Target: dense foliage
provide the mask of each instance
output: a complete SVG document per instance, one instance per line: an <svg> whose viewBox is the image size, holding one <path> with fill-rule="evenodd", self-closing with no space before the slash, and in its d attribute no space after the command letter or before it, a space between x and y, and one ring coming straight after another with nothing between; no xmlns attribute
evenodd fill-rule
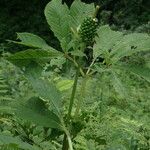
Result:
<svg viewBox="0 0 150 150"><path fill-rule="evenodd" d="M8 4L8 8L3 7L5 3L0 6L4 9L3 13L11 9L13 5L17 3L16 7L21 13L22 18L9 19L13 22L18 19L16 26L11 28L8 20L8 26L2 21L5 20L3 15L0 16L2 22L0 32L1 40L0 77L0 146L2 150L65 150L150 150L150 123L149 119L150 115L150 96L149 92L150 88L150 63L149 54L150 46L149 25L144 25L148 22L148 18L141 15L148 14L147 5L147 1L114 1L116 0L95 1L95 5L89 1L87 5L79 0L72 1L62 4L60 0L56 0L42 2L33 0L32 2L25 1L23 2L15 1ZM23 9L19 7L20 5L27 6L32 11L38 12L39 15L29 15L25 17ZM43 11L51 31L44 21L44 16L40 14ZM12 49L19 52L12 54L7 51ZM14 33L17 29L17 42L15 39ZM40 9L37 11L34 5L38 5ZM100 4L101 8L95 7L96 4ZM25 21L25 19L31 19L30 23ZM10 32L4 32L9 27ZM29 3L34 4L29 7ZM9 39L6 44L6 39ZM26 22L28 25L26 29ZM124 29L131 29L126 31ZM49 34L51 35L49 40Z"/></svg>

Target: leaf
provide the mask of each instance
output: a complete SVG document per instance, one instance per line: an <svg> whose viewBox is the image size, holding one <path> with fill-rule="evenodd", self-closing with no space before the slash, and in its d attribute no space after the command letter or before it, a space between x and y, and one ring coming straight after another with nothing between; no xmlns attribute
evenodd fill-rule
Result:
<svg viewBox="0 0 150 150"><path fill-rule="evenodd" d="M26 76L28 80L31 84L35 92L37 92L37 93L42 99L49 100L53 105L55 110L58 114L59 115L61 114L60 111L62 107L61 99L61 95L60 93L53 83L48 81L49 80L43 79L40 78L41 68L35 64L30 64L28 68L26 68L25 76Z"/></svg>
<svg viewBox="0 0 150 150"><path fill-rule="evenodd" d="M115 65L115 67L123 70L128 71L135 74L136 75L143 78L149 82L150 82L150 68L149 68L142 66L133 65L125 64L121 63L123 64L117 65Z"/></svg>
<svg viewBox="0 0 150 150"><path fill-rule="evenodd" d="M80 1L82 0L75 0L71 6L70 11L70 15L71 17L70 22L70 26L76 29L83 21L87 16L92 16L94 12L95 9L94 4L95 3L90 4L86 4L82 2Z"/></svg>
<svg viewBox="0 0 150 150"><path fill-rule="evenodd" d="M74 81L73 83L73 80L60 80L62 81L58 81L56 85L56 86L60 91L64 91L70 89L73 85Z"/></svg>
<svg viewBox="0 0 150 150"><path fill-rule="evenodd" d="M12 114L13 111L11 107L9 106L0 106L0 113L8 114Z"/></svg>
<svg viewBox="0 0 150 150"><path fill-rule="evenodd" d="M66 4L62 5L61 1L59 0L52 0L52 1L48 3L45 9L45 14L47 21L55 35L59 40L61 44L62 49L65 51L69 50L68 49L67 44L69 44L71 41L71 28L75 29L76 30L77 28L82 22L84 18L90 15L93 15L94 9L94 4L87 4L83 3L79 0L75 0L72 5L70 9L70 11Z"/></svg>
<svg viewBox="0 0 150 150"><path fill-rule="evenodd" d="M54 35L58 38L61 43L62 39L64 43L64 39L67 42L71 41L70 40L70 32L69 21L70 17L69 14L69 10L66 4L62 5L61 1L59 0L52 0L52 1L48 3L45 9L45 13L46 19L48 23L49 24L51 29L54 33Z"/></svg>
<svg viewBox="0 0 150 150"><path fill-rule="evenodd" d="M96 43L93 48L93 55L94 55L93 57L95 58L101 55L103 52L111 50L118 40L119 42L120 40L123 36L123 33L121 32L111 30L109 26L107 25L104 26L100 27L98 31L97 30L98 37L96 37Z"/></svg>
<svg viewBox="0 0 150 150"><path fill-rule="evenodd" d="M135 53L143 51L149 51L150 49L150 36L146 34L142 33L132 33L124 36L122 32L114 31L112 31L109 26L106 25L99 28L98 33L98 37L96 37L96 43L93 48L93 57L95 58L103 54L105 54L106 51L110 51L110 55L111 61L113 64L115 63L123 57L125 56L129 56Z"/></svg>
<svg viewBox="0 0 150 150"><path fill-rule="evenodd" d="M16 107L15 113L17 116L21 118L32 122L38 125L45 127L56 128L61 129L61 122L58 116L53 112L47 109L45 105L44 101L41 100L41 99L34 97L31 98L27 101L21 103L21 102L17 105L16 103L15 109Z"/></svg>
<svg viewBox="0 0 150 150"><path fill-rule="evenodd" d="M72 53L70 54L74 56L85 57L83 56L87 57L86 56L83 52L79 50L77 50L69 52Z"/></svg>
<svg viewBox="0 0 150 150"><path fill-rule="evenodd" d="M112 81L111 79L112 83L112 84L115 90L121 97L122 98L126 99L128 97L127 90L127 88L126 90L123 84L119 78L118 77L114 70L111 70L112 74Z"/></svg>
<svg viewBox="0 0 150 150"><path fill-rule="evenodd" d="M39 148L35 146L33 146L20 140L19 138L10 136L11 135L6 135L2 133L0 135L0 146L5 145L13 144L18 145L16 146L22 149L29 150L39 150Z"/></svg>
<svg viewBox="0 0 150 150"><path fill-rule="evenodd" d="M27 50L15 53L15 54L8 57L7 60L8 60L18 66L18 65L21 66L23 65L24 66L28 65L31 61L42 60L48 60L48 61L52 58L54 58L62 55L62 53L58 51L49 51L37 49L36 50L32 49L28 49L30 50Z"/></svg>
<svg viewBox="0 0 150 150"><path fill-rule="evenodd" d="M12 41L13 42L19 44L20 44L31 47L43 49L54 49L52 48L40 37L34 34L24 32L22 33L17 33L17 35L18 39L22 40L20 42Z"/></svg>
<svg viewBox="0 0 150 150"><path fill-rule="evenodd" d="M129 56L135 53L143 51L150 51L150 36L146 35L148 34L140 33L133 33L131 34L125 35L113 48L110 54L112 58L112 62L115 63L120 59L125 56Z"/></svg>
<svg viewBox="0 0 150 150"><path fill-rule="evenodd" d="M95 63L93 66L92 70L93 70L99 73L108 72L111 70L108 68L106 68L108 67L103 64L99 63Z"/></svg>

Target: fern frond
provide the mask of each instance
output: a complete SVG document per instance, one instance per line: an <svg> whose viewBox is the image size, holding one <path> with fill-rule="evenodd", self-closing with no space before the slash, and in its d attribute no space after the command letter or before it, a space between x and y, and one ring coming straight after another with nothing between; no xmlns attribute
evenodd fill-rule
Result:
<svg viewBox="0 0 150 150"><path fill-rule="evenodd" d="M6 80L7 80L5 77L4 73L4 69L2 68L4 68L2 62L0 65L0 115L2 115L2 117L5 113L7 114L10 112L7 110L10 110L10 107L8 106L11 101L13 100L10 90L9 86Z"/></svg>

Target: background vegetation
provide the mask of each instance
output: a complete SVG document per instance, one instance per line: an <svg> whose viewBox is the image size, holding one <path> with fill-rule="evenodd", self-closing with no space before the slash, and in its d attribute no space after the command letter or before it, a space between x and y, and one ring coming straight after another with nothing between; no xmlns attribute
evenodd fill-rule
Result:
<svg viewBox="0 0 150 150"><path fill-rule="evenodd" d="M96 76L92 79L88 81L87 86L85 101L82 107L82 112L77 121L74 122L73 127L75 131L75 134L78 133L73 142L75 150L150 150L150 102L150 84L142 78L134 76L133 74L126 76L126 73L118 72L125 84L125 88L127 89L129 98L127 99L119 96L113 88L107 75L100 77ZM17 0L0 0L0 51L1 55L0 62L0 111L2 112L0 116L0 132L4 135L0 137L0 146L5 138L5 134L11 135L9 139L5 140L5 147L0 147L5 150L14 148L15 149L36 149L40 148L44 150L59 150L61 146L60 141L62 140L61 131L55 129L43 128L26 121L11 116L11 108L9 112L9 107L4 107L10 102L21 97L29 98L33 93L32 88L24 78L22 72L3 59L3 55L11 55L5 52L15 53L13 52L24 50L25 46L15 45L6 41L7 39L12 40L16 40L16 32L30 32L39 35L54 48L61 49L58 40L50 30L45 18L43 11L49 0L27 0L23 1ZM119 30L125 33L139 32L150 34L150 20L149 0L83 0L87 3L95 2L95 4L100 4L101 8L98 16L100 20L100 25L109 24L113 30ZM64 93L66 97L69 97L71 92L70 88L72 84L72 79L70 78L74 75L73 71L63 70L62 65L63 60L54 60L44 68L43 76L47 78L51 78L55 81L59 88L64 88L59 81L61 81L62 77L61 75L68 74L69 81L67 81L68 86L67 87L68 92ZM124 61L131 62L140 66L145 66L150 68L150 52L142 52L144 53L139 53L129 58L124 58ZM80 96L80 86L77 90L76 101ZM71 0L64 0L69 7L72 2ZM13 136L18 137L13 139L15 144L10 144ZM49 70L51 68L55 70L52 74ZM35 146L31 148L29 144ZM65 107L63 111L67 111ZM19 137L22 141L18 140ZM55 66L57 62L57 67Z"/></svg>

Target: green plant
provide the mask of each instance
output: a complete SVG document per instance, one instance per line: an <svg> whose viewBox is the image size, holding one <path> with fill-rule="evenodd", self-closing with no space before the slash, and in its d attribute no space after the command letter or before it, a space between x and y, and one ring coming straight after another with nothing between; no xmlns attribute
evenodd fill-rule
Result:
<svg viewBox="0 0 150 150"><path fill-rule="evenodd" d="M135 74L143 78L148 81L150 81L150 69L143 64L141 66L134 64L127 63L124 58L136 53L145 51L149 51L150 43L150 38L147 34L135 33L125 35L121 32L111 30L109 26L105 26L97 27L97 35L95 36L96 31L92 29L93 33L87 33L92 37L87 45L87 40L83 40L82 35L81 37L82 24L85 18L94 16L94 21L95 19L97 11L93 4L83 4L80 0L76 0L69 9L66 5L61 4L60 0L54 0L47 4L45 11L45 16L50 27L60 42L62 51L58 51L47 44L43 39L36 35L29 33L17 33L19 41L12 41L12 42L30 47L30 49L16 53L6 58L8 60L22 69L24 73L24 75L32 86L34 92L22 101L16 100L18 101L12 103L12 107L15 108L14 113L19 117L27 120L44 127L51 128L55 128L65 135L62 141L62 150L73 150L73 146L72 141L84 126L84 124L80 124L78 121L80 115L82 103L84 102L86 93L86 85L91 78L99 75L103 76L107 75L110 80L110 84L114 87L114 89L120 96L124 100L128 98L127 90L125 88L119 77L120 72L131 72L131 74ZM69 102L69 106L64 106L69 109L67 113L63 109L63 100L62 93L56 85L55 85L53 80L42 77L43 65L53 59L59 59L63 57L67 60L62 62L62 66L67 66L67 61L71 62L68 67L71 67L75 73L74 82ZM78 86L79 79L81 82L80 94L76 103L76 107L74 107L75 96ZM87 58L86 52L88 49L92 55L92 60L88 67L85 61ZM81 129L76 128L76 124L81 127ZM97 59L102 59L102 61L98 63ZM95 24L91 24L95 29ZM78 133L74 133L75 130Z"/></svg>

